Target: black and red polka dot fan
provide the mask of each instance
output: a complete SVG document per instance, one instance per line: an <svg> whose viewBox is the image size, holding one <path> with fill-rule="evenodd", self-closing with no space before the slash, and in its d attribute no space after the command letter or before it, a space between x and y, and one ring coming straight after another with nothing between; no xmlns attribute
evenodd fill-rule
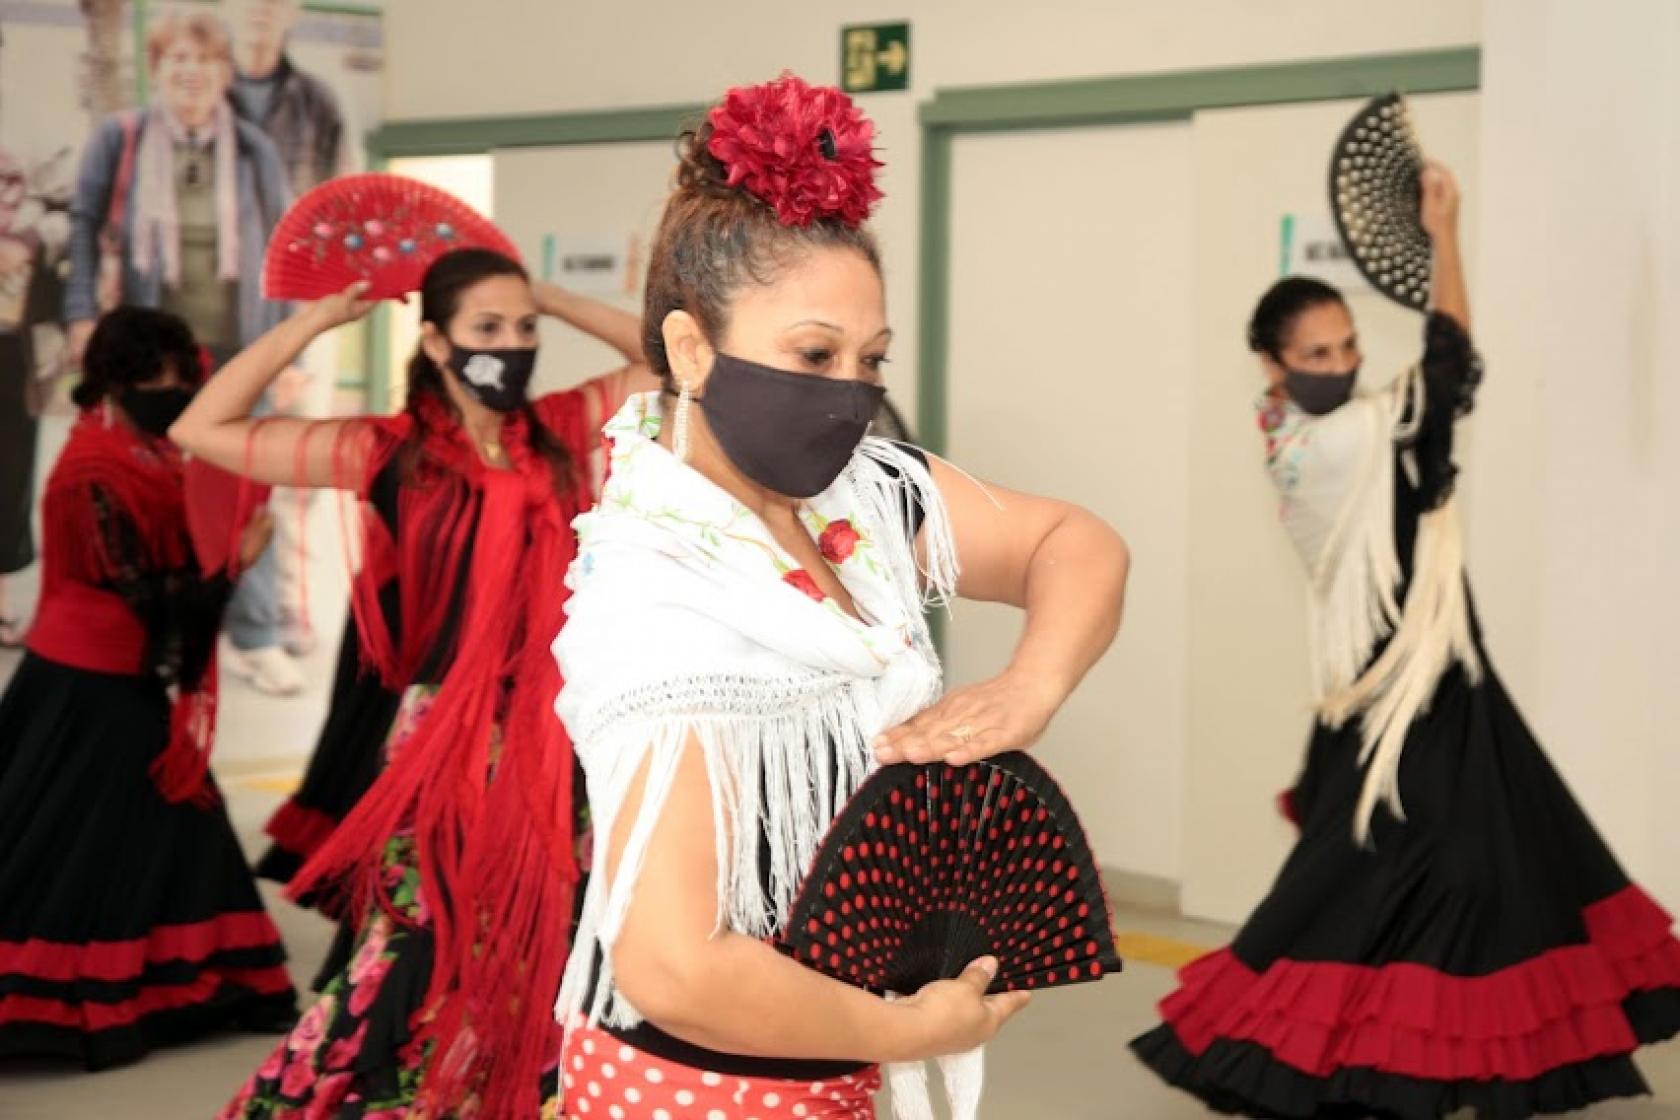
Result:
<svg viewBox="0 0 1680 1120"><path fill-rule="evenodd" d="M1099 875L1083 831L1063 792L1040 766L1018 751L963 766L901 764L883 768L864 783L832 826L797 897L777 948L820 972L874 991L910 994L933 980L955 977L975 959L990 953L1000 964L991 990L1040 989L1096 980L1121 968Z"/></svg>

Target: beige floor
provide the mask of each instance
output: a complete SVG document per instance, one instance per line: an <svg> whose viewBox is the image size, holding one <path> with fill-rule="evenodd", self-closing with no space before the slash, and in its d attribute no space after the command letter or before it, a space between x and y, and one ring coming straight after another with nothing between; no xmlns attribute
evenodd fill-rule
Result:
<svg viewBox="0 0 1680 1120"><path fill-rule="evenodd" d="M1166 1089L1131 1058L1123 1043L1153 1023L1153 1005L1172 985L1169 968L1133 961L1125 974L1099 984L1041 996L990 1049L985 1116L991 1120L1105 1120L1120 1117L1168 1120L1208 1115L1190 1099ZM92 1075L61 1067L20 1063L0 1064L0 1120L207 1120L265 1055L272 1040L233 1035L155 1054L136 1066ZM1680 1120L1680 1044L1648 1050L1641 1062L1657 1093L1653 1099L1604 1105L1592 1113L1607 1120ZM268 895L292 953L294 974L302 985L325 950L329 931L324 923ZM1145 912L1124 909L1117 918L1120 929L1208 946L1221 938L1225 930ZM229 782L229 803L246 845L255 845L263 821L279 797L246 777Z"/></svg>
<svg viewBox="0 0 1680 1120"><path fill-rule="evenodd" d="M1120 1117L1168 1120L1209 1115L1191 1099L1167 1089L1131 1057L1124 1042L1154 1023L1153 1006L1172 986L1170 969L1133 959L1123 975L1097 984L1041 996L990 1049L984 1116L989 1120L1103 1120ZM156 1054L135 1066L91 1075L73 1069L30 1063L0 1063L0 1120L208 1120L273 1046L273 1039L232 1035ZM225 688L219 766L235 823L249 851L255 852L264 820L278 802L287 772L267 781L262 774L281 757L292 770L320 718L332 653L329 647L310 660L311 691L290 702L267 699L234 682ZM1680 1120L1680 1043L1646 1050L1640 1062L1656 1093L1653 1098L1601 1106L1591 1113L1606 1120ZM324 923L265 892L291 952L294 975L302 988L325 951L330 932ZM1150 936L1206 947L1222 942L1228 930L1137 910L1124 910L1117 916L1123 942L1147 943ZM0 680L9 677L15 657L0 654Z"/></svg>

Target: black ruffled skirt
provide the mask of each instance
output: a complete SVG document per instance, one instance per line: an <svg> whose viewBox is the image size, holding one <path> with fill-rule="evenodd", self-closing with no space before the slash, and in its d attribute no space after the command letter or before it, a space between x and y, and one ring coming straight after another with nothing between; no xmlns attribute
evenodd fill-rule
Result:
<svg viewBox="0 0 1680 1120"><path fill-rule="evenodd" d="M74 669L28 654L0 702L0 1055L53 1055L73 1058L94 1070L138 1059L154 1046L224 1027L274 1028L294 1013L295 1000L278 931L266 913L224 807L168 804L150 781L147 765L167 741L169 712L166 694L155 680Z"/></svg>
<svg viewBox="0 0 1680 1120"><path fill-rule="evenodd" d="M285 885L355 806L382 771L385 744L400 703L401 695L383 687L376 674L361 667L357 626L352 619L347 621L337 663L327 715L299 789L272 815L266 830L273 842L255 867L259 876Z"/></svg>
<svg viewBox="0 0 1680 1120"><path fill-rule="evenodd" d="M1548 760L1490 668L1477 684L1456 668L1441 682L1431 709L1411 729L1401 764L1402 823L1379 808L1370 848L1355 846L1351 825L1362 782L1358 727L1316 729L1300 781L1289 797L1302 831L1275 884L1230 946L1186 966L1179 989L1161 1003L1164 1024L1133 1042L1133 1050L1158 1074L1219 1111L1261 1117L1378 1117L1429 1120L1466 1108L1499 1120L1566 1111L1649 1090L1629 1056L1638 1045L1672 1037L1680 1028L1680 949L1667 914L1627 878Z"/></svg>

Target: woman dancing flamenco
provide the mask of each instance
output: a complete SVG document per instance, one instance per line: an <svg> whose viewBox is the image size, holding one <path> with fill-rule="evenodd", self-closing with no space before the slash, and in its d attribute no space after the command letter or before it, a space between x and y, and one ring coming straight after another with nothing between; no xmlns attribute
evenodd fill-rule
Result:
<svg viewBox="0 0 1680 1120"><path fill-rule="evenodd" d="M566 1118L713 1119L873 1118L879 1064L964 1053L994 1035L1027 998L1017 991L986 995L997 961L984 959L897 1002L826 977L765 944L785 925L793 894L834 818L877 762L966 762L1031 745L1117 632L1129 563L1124 542L1091 513L1052 499L977 485L948 464L864 433L877 412L889 341L878 250L864 221L875 198L872 126L844 94L787 77L730 92L683 145L682 164L652 252L644 315L645 347L664 389L632 398L608 427L612 466L599 508L581 519L567 626L554 645L566 681L557 706L577 741L597 815L596 864L558 1009L568 1026L563 1061ZM944 695L923 605L954 594L1023 608L1023 634L1009 665L989 680ZM979 1086L954 1096L953 1116L972 1120ZM906 1080L893 1081L897 1107L927 1098Z"/></svg>
<svg viewBox="0 0 1680 1120"><path fill-rule="evenodd" d="M565 961L574 899L588 857L588 823L567 737L551 710L560 679L547 647L565 617L559 578L575 550L571 519L591 502L588 463L601 422L627 393L653 380L634 365L566 392L531 399L527 393L537 354L539 303L521 266L487 249L460 249L435 261L420 288L421 342L410 366L408 406L398 417L323 421L249 419L261 391L317 336L366 312L354 289L308 306L228 364L172 431L194 453L259 480L351 488L364 502L363 562L351 595L362 653L403 696L388 742L386 770L292 882L294 896L349 882L360 917L353 956L289 1036L221 1114L224 1118L418 1116L535 1116L561 1037L547 1010Z"/></svg>
<svg viewBox="0 0 1680 1120"><path fill-rule="evenodd" d="M352 619L344 628L327 712L300 786L272 815L265 829L273 842L255 865L257 876L287 885L368 790L383 768L389 732L401 703L401 688L389 687L376 666L363 659L359 630ZM639 316L549 283L537 282L531 285L540 312L618 350L630 367L643 362ZM343 922L313 985L318 992L347 963L354 940L354 922ZM299 900L337 919L342 896L329 889ZM386 623L397 627L400 608L394 584L387 583L381 606Z"/></svg>
<svg viewBox="0 0 1680 1120"><path fill-rule="evenodd" d="M1375 1117L1426 1120L1469 1108L1485 1120L1513 1120L1648 1091L1629 1053L1680 1030L1680 951L1666 914L1626 877L1526 727L1492 667L1463 573L1452 458L1453 426L1470 409L1482 369L1469 337L1469 308L1457 242L1458 189L1445 169L1431 165L1423 174L1423 222L1434 243L1434 297L1421 364L1376 394L1352 396L1360 354L1349 310L1334 288L1299 277L1278 282L1257 305L1249 337L1270 383L1257 404L1270 472L1283 498L1283 520L1312 577L1314 667L1321 700L1304 768L1286 802L1301 834L1270 892L1228 947L1192 963L1161 1007L1165 1023L1132 1044L1154 1071L1221 1111L1268 1117Z"/></svg>
<svg viewBox="0 0 1680 1120"><path fill-rule="evenodd" d="M186 323L169 312L126 306L103 316L90 338L75 401L82 409L45 489L42 606L28 637L28 651L0 702L0 1055L60 1055L99 1069L138 1059L152 1047L226 1026L284 1031L295 1019L295 1000L277 930L267 915L207 765L216 711L215 640L232 587L227 574L201 571L188 530L182 457L164 436L201 380L201 350ZM248 568L267 546L271 526L259 516L242 531L238 569Z"/></svg>

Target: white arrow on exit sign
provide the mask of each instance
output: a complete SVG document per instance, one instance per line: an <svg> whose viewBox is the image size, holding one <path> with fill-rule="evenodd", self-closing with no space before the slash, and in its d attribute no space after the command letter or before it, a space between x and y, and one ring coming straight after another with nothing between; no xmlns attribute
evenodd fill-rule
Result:
<svg viewBox="0 0 1680 1120"><path fill-rule="evenodd" d="M908 63L908 52L904 43L894 40L878 54L878 60L884 69L895 76L903 74Z"/></svg>

